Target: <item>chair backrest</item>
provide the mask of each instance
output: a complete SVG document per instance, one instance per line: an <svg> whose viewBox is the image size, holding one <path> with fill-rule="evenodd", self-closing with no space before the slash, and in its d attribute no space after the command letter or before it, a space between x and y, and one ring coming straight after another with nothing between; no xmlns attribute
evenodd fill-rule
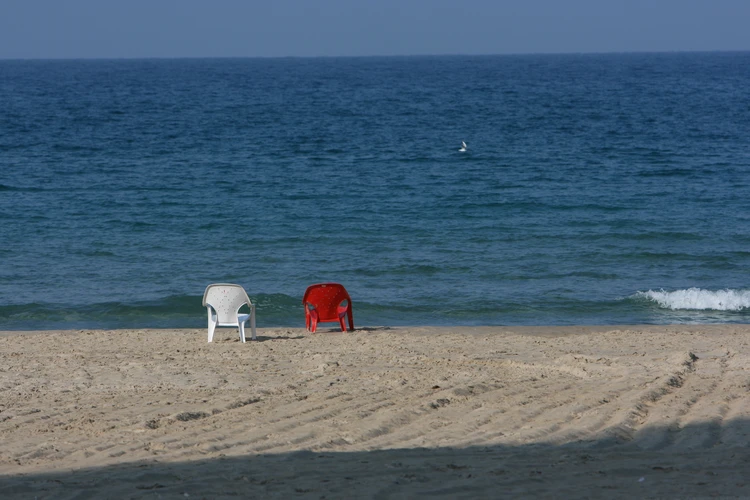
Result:
<svg viewBox="0 0 750 500"><path fill-rule="evenodd" d="M321 320L338 319L338 307L344 300L348 301L348 306L351 306L351 300L349 295L343 285L336 283L321 283L310 285L306 290L302 301L306 308L308 303L313 305L317 309Z"/></svg>
<svg viewBox="0 0 750 500"><path fill-rule="evenodd" d="M217 319L219 323L228 323L237 321L237 313L240 307L245 304L249 306L252 304L243 287L236 284L222 284L209 284L204 292L203 301L203 307L210 305L217 312Z"/></svg>

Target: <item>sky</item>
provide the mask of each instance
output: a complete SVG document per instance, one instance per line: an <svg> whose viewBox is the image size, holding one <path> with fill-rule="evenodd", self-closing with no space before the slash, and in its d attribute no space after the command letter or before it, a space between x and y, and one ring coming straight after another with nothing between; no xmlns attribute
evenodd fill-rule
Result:
<svg viewBox="0 0 750 500"><path fill-rule="evenodd" d="M750 0L291 0L0 0L0 59L117 58L224 57L282 57L564 53L707 51L750 50Z"/></svg>

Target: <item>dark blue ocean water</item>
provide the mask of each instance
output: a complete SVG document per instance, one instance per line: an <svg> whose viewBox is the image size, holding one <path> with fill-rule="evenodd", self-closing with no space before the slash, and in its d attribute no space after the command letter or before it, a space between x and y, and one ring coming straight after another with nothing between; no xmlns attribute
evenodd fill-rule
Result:
<svg viewBox="0 0 750 500"><path fill-rule="evenodd" d="M750 53L677 53L673 54L550 55L456 57L270 59L0 61L0 329L162 327L204 327L206 321L200 298L208 283L239 282L258 303L258 326L303 326L302 293L309 283L341 281L352 294L356 325L540 325L711 322L748 322L750 311ZM464 140L469 151L457 151Z"/></svg>

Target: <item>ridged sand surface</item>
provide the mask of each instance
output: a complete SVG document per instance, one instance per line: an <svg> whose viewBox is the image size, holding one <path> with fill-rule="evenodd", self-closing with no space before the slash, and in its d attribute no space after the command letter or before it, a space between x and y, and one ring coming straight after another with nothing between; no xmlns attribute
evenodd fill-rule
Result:
<svg viewBox="0 0 750 500"><path fill-rule="evenodd" d="M233 329L218 329L214 343L207 343L205 330L156 330L0 332L0 498L227 498L231 497L326 498L485 498L535 496L548 497L750 497L750 325L691 326L411 328L367 328L344 334L325 327L312 335L301 329L260 329L259 340L241 344Z"/></svg>

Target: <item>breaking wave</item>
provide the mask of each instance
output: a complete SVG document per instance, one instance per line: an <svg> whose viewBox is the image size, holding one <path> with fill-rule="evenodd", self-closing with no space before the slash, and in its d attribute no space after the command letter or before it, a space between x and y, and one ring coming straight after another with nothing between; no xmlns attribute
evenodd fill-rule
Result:
<svg viewBox="0 0 750 500"><path fill-rule="evenodd" d="M644 292L638 292L636 296L648 299L656 303L661 307L673 310L706 310L729 311L740 311L750 308L750 290L737 290L729 289L712 291L693 287L688 289L669 291L661 290L657 291L651 290Z"/></svg>

